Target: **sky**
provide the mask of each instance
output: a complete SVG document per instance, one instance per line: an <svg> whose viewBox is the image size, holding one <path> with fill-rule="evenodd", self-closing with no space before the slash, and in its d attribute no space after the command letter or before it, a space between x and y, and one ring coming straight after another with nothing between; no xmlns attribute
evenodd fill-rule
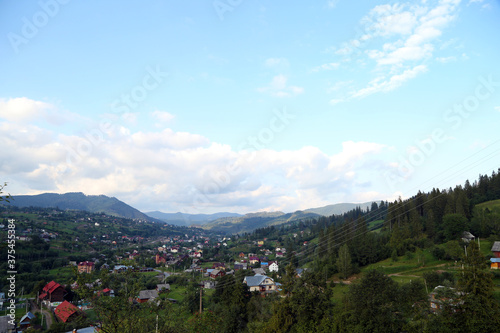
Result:
<svg viewBox="0 0 500 333"><path fill-rule="evenodd" d="M402 199L433 188L444 189L476 180L480 174L490 174L500 167L500 72L499 61L500 0L381 1L265 1L261 0L169 1L107 1L41 0L37 1L0 1L0 182L8 182L4 190L12 195L74 192L113 196L144 212L152 211L194 213L278 211L289 212L338 203Z"/></svg>

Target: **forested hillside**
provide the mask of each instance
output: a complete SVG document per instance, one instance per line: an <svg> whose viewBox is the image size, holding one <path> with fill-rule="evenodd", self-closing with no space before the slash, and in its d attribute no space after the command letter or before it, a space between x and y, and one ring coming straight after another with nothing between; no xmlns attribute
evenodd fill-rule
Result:
<svg viewBox="0 0 500 333"><path fill-rule="evenodd" d="M109 215L122 217L126 218L137 219L151 220L151 218L134 208L128 205L114 197L111 198L104 195L86 195L80 192L75 193L67 193L63 194L51 193L47 193L36 195L19 195L13 196L9 202L3 204L19 207L33 207L52 208L88 211L94 213L104 213Z"/></svg>

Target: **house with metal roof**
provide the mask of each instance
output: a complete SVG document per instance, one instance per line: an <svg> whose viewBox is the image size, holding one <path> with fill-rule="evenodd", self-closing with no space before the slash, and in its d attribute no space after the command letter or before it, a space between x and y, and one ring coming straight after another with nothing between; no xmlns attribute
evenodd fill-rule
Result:
<svg viewBox="0 0 500 333"><path fill-rule="evenodd" d="M39 294L39 299L42 301L47 300L50 302L62 302L64 299L65 291L63 287L59 284L54 281L51 281L43 288L40 295Z"/></svg>
<svg viewBox="0 0 500 333"><path fill-rule="evenodd" d="M31 327L31 322L35 317L34 313L28 312L20 319L19 325L22 330L26 329L30 327Z"/></svg>
<svg viewBox="0 0 500 333"><path fill-rule="evenodd" d="M500 258L491 258L490 260L491 264L490 268L493 269L499 269L500 267Z"/></svg>
<svg viewBox="0 0 500 333"><path fill-rule="evenodd" d="M265 268L254 268L253 271L255 274L256 275L260 274L261 275L265 275L266 273L264 269Z"/></svg>
<svg viewBox="0 0 500 333"><path fill-rule="evenodd" d="M55 315L57 316L59 320L65 323L70 322L81 316L85 316L85 313L79 309L79 308L72 304L67 301L63 301L59 306L58 305L54 311Z"/></svg>
<svg viewBox="0 0 500 333"><path fill-rule="evenodd" d="M140 303L144 303L148 301L151 301L157 298L158 298L158 292L155 288L155 290L141 290L139 293L139 295L137 301Z"/></svg>
<svg viewBox="0 0 500 333"><path fill-rule="evenodd" d="M170 284L157 284L157 288L156 289L159 293L166 292L170 291Z"/></svg>
<svg viewBox="0 0 500 333"><path fill-rule="evenodd" d="M270 293L277 292L276 284L273 279L265 275L258 274L254 276L246 276L243 281L249 288L250 292L257 291L264 295Z"/></svg>
<svg viewBox="0 0 500 333"><path fill-rule="evenodd" d="M493 245L492 246L491 250L496 258L500 258L500 241L495 241Z"/></svg>
<svg viewBox="0 0 500 333"><path fill-rule="evenodd" d="M11 316L4 315L6 316L0 316L0 332L5 332L7 333L16 332L16 325L15 325L10 317Z"/></svg>

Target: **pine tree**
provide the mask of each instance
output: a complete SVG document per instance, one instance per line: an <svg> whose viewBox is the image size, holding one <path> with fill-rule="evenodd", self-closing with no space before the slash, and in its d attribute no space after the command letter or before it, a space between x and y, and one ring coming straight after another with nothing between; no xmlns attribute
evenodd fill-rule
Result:
<svg viewBox="0 0 500 333"><path fill-rule="evenodd" d="M464 331L469 332L492 332L497 331L500 324L500 313L498 304L493 297L493 287L492 275L487 269L487 261L484 256L480 253L477 243L471 242L467 247L463 273L459 280L459 288L463 296L463 302L456 314L457 320L462 322Z"/></svg>
<svg viewBox="0 0 500 333"><path fill-rule="evenodd" d="M339 253L337 262L337 266L340 273L341 278L345 279L349 277L351 273L352 269L351 260L351 256L347 244L345 244L339 249Z"/></svg>

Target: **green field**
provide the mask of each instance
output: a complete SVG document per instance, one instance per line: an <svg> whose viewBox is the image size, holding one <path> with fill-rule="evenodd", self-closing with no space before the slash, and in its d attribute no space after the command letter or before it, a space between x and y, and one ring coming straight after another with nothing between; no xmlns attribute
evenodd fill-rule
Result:
<svg viewBox="0 0 500 333"><path fill-rule="evenodd" d="M377 220L368 223L368 229L372 231L379 232L383 225L384 221L385 220Z"/></svg>
<svg viewBox="0 0 500 333"><path fill-rule="evenodd" d="M176 286L177 285L173 285L171 286L171 290L168 294L168 298L171 298L177 300L178 302L182 302L184 299L186 295L187 289L186 287Z"/></svg>
<svg viewBox="0 0 500 333"><path fill-rule="evenodd" d="M496 209L500 209L500 199L498 200L494 200L486 202L476 205L476 207L481 209L485 209L487 208L491 210Z"/></svg>
<svg viewBox="0 0 500 333"><path fill-rule="evenodd" d="M348 284L338 283L339 284L335 284L332 290L333 290L333 293L332 300L336 302L336 303L340 303L345 295L346 295L349 289L349 285Z"/></svg>

